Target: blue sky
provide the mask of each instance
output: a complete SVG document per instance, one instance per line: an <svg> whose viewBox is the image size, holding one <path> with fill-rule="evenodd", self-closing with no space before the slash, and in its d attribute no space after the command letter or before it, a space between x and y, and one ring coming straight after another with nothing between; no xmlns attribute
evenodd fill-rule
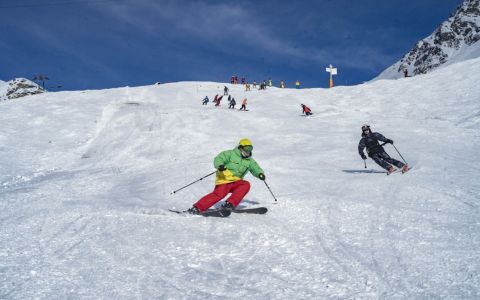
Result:
<svg viewBox="0 0 480 300"><path fill-rule="evenodd" d="M331 63L340 70L335 83L339 85L351 85L370 80L399 59L420 39L428 35L461 4L463 0L386 0L238 1L80 0L0 0L0 79L5 81L17 77L31 78L36 74L45 74L51 79L47 86L62 85L65 90L91 89L145 85L157 82L187 81L194 80L227 82L233 73L257 81L270 78L275 82L284 79L290 87L298 78L304 87L328 87L328 74L324 69Z"/></svg>

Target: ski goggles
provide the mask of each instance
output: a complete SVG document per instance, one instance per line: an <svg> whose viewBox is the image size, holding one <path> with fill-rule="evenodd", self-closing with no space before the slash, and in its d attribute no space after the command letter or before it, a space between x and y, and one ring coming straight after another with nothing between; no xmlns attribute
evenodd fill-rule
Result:
<svg viewBox="0 0 480 300"><path fill-rule="evenodd" d="M247 145L249 146L243 146L242 148L247 152L252 152L253 150L253 146Z"/></svg>

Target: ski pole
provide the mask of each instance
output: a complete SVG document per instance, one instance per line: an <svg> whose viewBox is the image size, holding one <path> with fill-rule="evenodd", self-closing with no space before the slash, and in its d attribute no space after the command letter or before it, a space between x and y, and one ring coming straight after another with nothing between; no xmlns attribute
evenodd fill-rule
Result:
<svg viewBox="0 0 480 300"><path fill-rule="evenodd" d="M406 165L407 164L408 164L398 150L394 145L392 142L392 145L400 156Z"/></svg>
<svg viewBox="0 0 480 300"><path fill-rule="evenodd" d="M203 179L212 175L215 173L216 173L216 171L212 171L214 172L210 173L199 179L190 183L189 184L182 187L176 190L171 192L170 194L174 194L179 191L199 181L203 180Z"/></svg>
<svg viewBox="0 0 480 300"><path fill-rule="evenodd" d="M262 182L264 182L271 194L275 200L276 203L277 201L277 200L270 188L265 180Z"/></svg>

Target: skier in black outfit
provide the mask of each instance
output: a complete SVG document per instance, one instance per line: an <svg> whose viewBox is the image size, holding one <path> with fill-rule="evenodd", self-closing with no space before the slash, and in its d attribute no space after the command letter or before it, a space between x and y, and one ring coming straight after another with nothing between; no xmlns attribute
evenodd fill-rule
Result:
<svg viewBox="0 0 480 300"><path fill-rule="evenodd" d="M229 103L229 109L235 109L236 102L234 98L232 98Z"/></svg>
<svg viewBox="0 0 480 300"><path fill-rule="evenodd" d="M366 124L362 126L362 137L359 143L358 147L358 151L363 160L367 159L363 151L365 147L366 148L368 156L373 159L376 163L386 170L389 174L397 170L392 166L392 164L402 169L402 173L409 171L408 165L390 157L385 151L379 141L387 143L393 144L393 140L385 138L382 134L376 132L372 132L369 125Z"/></svg>

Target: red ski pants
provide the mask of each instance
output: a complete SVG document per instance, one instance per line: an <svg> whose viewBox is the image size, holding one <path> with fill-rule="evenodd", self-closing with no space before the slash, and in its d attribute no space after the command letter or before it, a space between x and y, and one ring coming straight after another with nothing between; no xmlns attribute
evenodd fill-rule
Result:
<svg viewBox="0 0 480 300"><path fill-rule="evenodd" d="M202 212L206 210L224 198L229 192L232 195L226 200L230 203L235 207L242 201L244 197L248 192L250 188L250 183L244 180L240 180L231 183L216 185L212 193L208 194L203 197L196 203L193 205L196 207Z"/></svg>

